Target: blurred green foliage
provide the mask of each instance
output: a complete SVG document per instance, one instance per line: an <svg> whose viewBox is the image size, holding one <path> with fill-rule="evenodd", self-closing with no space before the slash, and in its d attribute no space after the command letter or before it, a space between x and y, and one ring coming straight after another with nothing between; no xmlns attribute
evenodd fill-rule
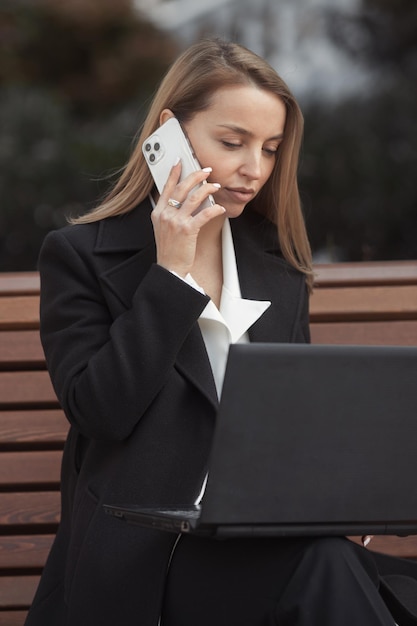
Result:
<svg viewBox="0 0 417 626"><path fill-rule="evenodd" d="M96 117L102 114L107 114L116 107L153 89L160 76L177 52L174 44L134 10L132 0L3 0L0 17L0 35L1 49L0 84L18 84L49 89L66 103L72 114L78 117Z"/></svg>
<svg viewBox="0 0 417 626"><path fill-rule="evenodd" d="M353 15L331 10L328 15L328 33L340 47L344 47L357 63L366 64L372 71L372 79L367 90L343 101L332 104L321 101L312 103L305 108L306 128L304 154L301 164L300 181L308 227L314 251L324 253L330 260L370 260L417 259L417 37L417 5L414 0L363 0L361 9Z"/></svg>
<svg viewBox="0 0 417 626"><path fill-rule="evenodd" d="M310 236L314 251L325 253L330 260L381 260L417 258L417 132L416 98L411 89L400 94L394 91L362 98L354 97L333 106L322 103L309 106L306 115L305 147L300 167L300 186Z"/></svg>
<svg viewBox="0 0 417 626"><path fill-rule="evenodd" d="M46 232L65 223L66 217L88 210L108 188L114 172L126 162L131 143L143 119L149 99L166 68L178 52L176 44L134 12L130 0L3 0L0 15L0 271L35 270L39 248ZM417 7L412 0L362 0L361 9L353 15L329 10L329 35L357 61L372 67L374 79L367 90L344 101L328 102L325 98L304 104L306 131L300 169L300 189L314 252L330 260L417 259L417 38Z"/></svg>
<svg viewBox="0 0 417 626"><path fill-rule="evenodd" d="M131 139L131 128L136 125L137 112L126 110L110 115L106 119L80 123L74 120L64 103L45 90L23 87L11 87L0 90L0 118L2 122L0 145L0 265L1 271L13 271L34 269L42 239L48 231L64 224L67 216L79 214L92 206L107 187L109 182L105 175L111 175L115 167L125 161Z"/></svg>
<svg viewBox="0 0 417 626"><path fill-rule="evenodd" d="M92 207L109 186L112 174L125 163L133 139L144 117L146 106L161 76L177 53L177 45L134 12L130 0L75 0L57 1L3 0L0 19L0 271L35 270L40 244L48 231L64 224L68 216L78 214Z"/></svg>

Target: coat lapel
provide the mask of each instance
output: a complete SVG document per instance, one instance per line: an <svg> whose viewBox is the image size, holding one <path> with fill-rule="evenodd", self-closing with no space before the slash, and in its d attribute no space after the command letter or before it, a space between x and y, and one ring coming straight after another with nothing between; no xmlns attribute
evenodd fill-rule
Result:
<svg viewBox="0 0 417 626"><path fill-rule="evenodd" d="M137 287L148 271L150 266L156 261L156 252L152 225L150 217L151 207L149 201L144 201L139 207L126 214L101 221L99 225L94 254L100 258L101 273L99 277L104 289L108 289L117 300L123 311L131 306L132 299Z"/></svg>
<svg viewBox="0 0 417 626"><path fill-rule="evenodd" d="M279 248L276 229L272 223L253 211L246 210L237 220L231 220L231 224L242 296L246 298L271 301L271 306L249 330L250 340L254 342L291 342L295 324L298 319L298 310L304 295L304 277L289 265L283 258Z"/></svg>

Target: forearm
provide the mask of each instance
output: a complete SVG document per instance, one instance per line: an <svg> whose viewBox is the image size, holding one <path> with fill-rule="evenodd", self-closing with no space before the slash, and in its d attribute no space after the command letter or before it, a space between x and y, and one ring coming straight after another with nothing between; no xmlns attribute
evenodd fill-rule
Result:
<svg viewBox="0 0 417 626"><path fill-rule="evenodd" d="M137 288L130 307L116 319L112 319L98 282L67 242L50 241L42 252L40 266L42 283L41 334L51 378L60 402L70 421L87 437L122 440L130 434L171 373L179 350L207 302L207 298L159 266L153 265Z"/></svg>

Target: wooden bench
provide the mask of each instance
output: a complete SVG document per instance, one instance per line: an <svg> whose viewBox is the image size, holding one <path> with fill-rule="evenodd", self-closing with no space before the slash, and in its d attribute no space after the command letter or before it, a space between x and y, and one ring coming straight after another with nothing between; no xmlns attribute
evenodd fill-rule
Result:
<svg viewBox="0 0 417 626"><path fill-rule="evenodd" d="M59 407L45 368L44 358L39 339L39 278L36 273L28 274L0 274L0 626L22 625L33 596L59 521L59 479L62 450L68 428L66 420Z"/></svg>
<svg viewBox="0 0 417 626"><path fill-rule="evenodd" d="M37 273L0 274L0 626L21 626L31 602L59 521L59 478L61 454L68 427L64 416L59 407L46 370L38 333L39 323L39 278ZM381 344L417 345L417 262L317 265L317 288L311 300L312 341L316 343ZM371 544L372 548L392 554L417 558L417 537L375 537Z"/></svg>

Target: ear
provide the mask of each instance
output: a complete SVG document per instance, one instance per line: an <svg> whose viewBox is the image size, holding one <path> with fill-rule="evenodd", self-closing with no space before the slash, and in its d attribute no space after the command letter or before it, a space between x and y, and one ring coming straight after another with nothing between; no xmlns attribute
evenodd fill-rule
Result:
<svg viewBox="0 0 417 626"><path fill-rule="evenodd" d="M167 120L175 117L174 113L169 109L165 109L161 112L159 120L160 124L161 125L167 121Z"/></svg>

